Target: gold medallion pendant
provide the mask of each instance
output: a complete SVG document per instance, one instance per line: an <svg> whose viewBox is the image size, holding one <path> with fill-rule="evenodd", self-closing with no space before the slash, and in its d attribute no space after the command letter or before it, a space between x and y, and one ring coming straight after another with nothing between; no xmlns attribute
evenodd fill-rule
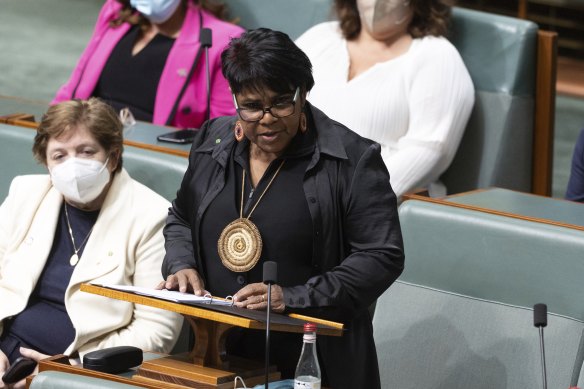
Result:
<svg viewBox="0 0 584 389"><path fill-rule="evenodd" d="M255 224L248 219L244 218L239 218L227 225L222 232L218 241L218 252L224 266L230 270L236 272L245 272L250 270L256 265L260 258L262 250L262 240L258 229Z"/></svg>
<svg viewBox="0 0 584 389"><path fill-rule="evenodd" d="M246 171L243 170L242 175L240 213L240 217L227 225L221 233L217 243L218 253L223 265L230 270L236 272L246 272L252 269L256 265L260 258L263 244L259 230L255 224L249 220L252 214L268 190L284 164L285 160L283 160L270 180L264 190L247 216L243 218L243 210L244 194Z"/></svg>

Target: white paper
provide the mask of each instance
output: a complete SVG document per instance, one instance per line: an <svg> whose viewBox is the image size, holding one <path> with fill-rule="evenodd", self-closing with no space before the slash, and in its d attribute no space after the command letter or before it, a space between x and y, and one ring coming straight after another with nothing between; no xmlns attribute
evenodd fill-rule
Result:
<svg viewBox="0 0 584 389"><path fill-rule="evenodd" d="M165 289L161 290L157 290L152 288L124 285L102 284L101 286L117 290L130 292L142 295L166 300L176 302L192 302L204 304L223 305L228 306L232 306L232 300L229 298L225 299L221 299L210 297L210 295L200 296L188 293L183 293L176 291L170 291Z"/></svg>

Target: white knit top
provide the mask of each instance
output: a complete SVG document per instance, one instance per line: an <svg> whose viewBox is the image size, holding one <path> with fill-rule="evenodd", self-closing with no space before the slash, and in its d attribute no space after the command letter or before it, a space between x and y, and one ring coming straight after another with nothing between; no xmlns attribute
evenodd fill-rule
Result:
<svg viewBox="0 0 584 389"><path fill-rule="evenodd" d="M408 51L399 57L376 65L348 81L350 63L346 40L342 36L337 22L326 22L313 27L297 39L296 43L308 56L312 62L315 85L308 97L309 101L333 119L340 122L359 134L381 144L383 158L390 174L391 185L398 196L419 187L424 187L439 191L440 186L433 185L450 164L457 149L474 103L474 89L471 79L459 54L452 44L445 38L429 37L414 39Z"/></svg>

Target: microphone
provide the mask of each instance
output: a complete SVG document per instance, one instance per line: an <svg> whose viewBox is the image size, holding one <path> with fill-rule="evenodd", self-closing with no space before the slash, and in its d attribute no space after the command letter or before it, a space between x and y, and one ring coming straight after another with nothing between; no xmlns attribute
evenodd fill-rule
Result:
<svg viewBox="0 0 584 389"><path fill-rule="evenodd" d="M265 389L268 389L269 361L269 357L270 341L269 337L270 333L270 322L271 300L271 286L277 284L277 263L273 261L266 261L263 265L263 282L268 285L267 299L266 320L266 328L265 363Z"/></svg>
<svg viewBox="0 0 584 389"><path fill-rule="evenodd" d="M206 120L208 120L210 116L210 71L208 50L212 45L212 30L208 28L201 28L199 32L199 41L200 45L193 63L184 83L166 121L165 125L172 125L172 121L174 120L180 102L199 62L200 57L204 48L206 59L206 69L207 101ZM200 20L202 26L202 17Z"/></svg>
<svg viewBox="0 0 584 389"><path fill-rule="evenodd" d="M543 328L547 326L547 305L539 303L534 305L533 309L534 313L534 326L539 328L540 342L540 346L542 366L542 375L543 389L547 389L547 380L546 371L545 354L544 343Z"/></svg>
<svg viewBox="0 0 584 389"><path fill-rule="evenodd" d="M202 28L200 31L200 42L201 46L205 49L206 65L206 75L207 99L206 122L210 117L210 93L211 95L210 87L211 89L210 82L210 76L209 53L209 48L212 47L212 30L208 28Z"/></svg>

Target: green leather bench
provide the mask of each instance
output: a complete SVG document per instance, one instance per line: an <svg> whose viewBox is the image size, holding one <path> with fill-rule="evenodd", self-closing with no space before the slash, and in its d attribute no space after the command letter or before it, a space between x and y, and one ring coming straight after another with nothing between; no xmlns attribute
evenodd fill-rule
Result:
<svg viewBox="0 0 584 389"><path fill-rule="evenodd" d="M247 29L253 29L261 27L265 27L285 32L294 40L309 28L321 22L332 19L332 0L303 0L299 1L281 0L223 0L228 8L228 19L238 24Z"/></svg>
<svg viewBox="0 0 584 389"><path fill-rule="evenodd" d="M582 285L584 270L584 234L578 230L417 200L408 200L401 205L399 211L404 239L406 258L405 270L400 279L378 299L373 323L383 388L449 388L521 389L541 386L541 366L539 350L539 332L533 325L532 307L536 303L546 303L550 312L545 333L549 388L567 388L579 379L584 355L584 289Z"/></svg>
<svg viewBox="0 0 584 389"><path fill-rule="evenodd" d="M532 191L532 169L536 83L537 25L529 21L460 8L454 8L451 29L449 38L460 53L473 81L476 91L474 107L458 151L453 162L442 178L450 194L474 189L495 186L527 192Z"/></svg>

